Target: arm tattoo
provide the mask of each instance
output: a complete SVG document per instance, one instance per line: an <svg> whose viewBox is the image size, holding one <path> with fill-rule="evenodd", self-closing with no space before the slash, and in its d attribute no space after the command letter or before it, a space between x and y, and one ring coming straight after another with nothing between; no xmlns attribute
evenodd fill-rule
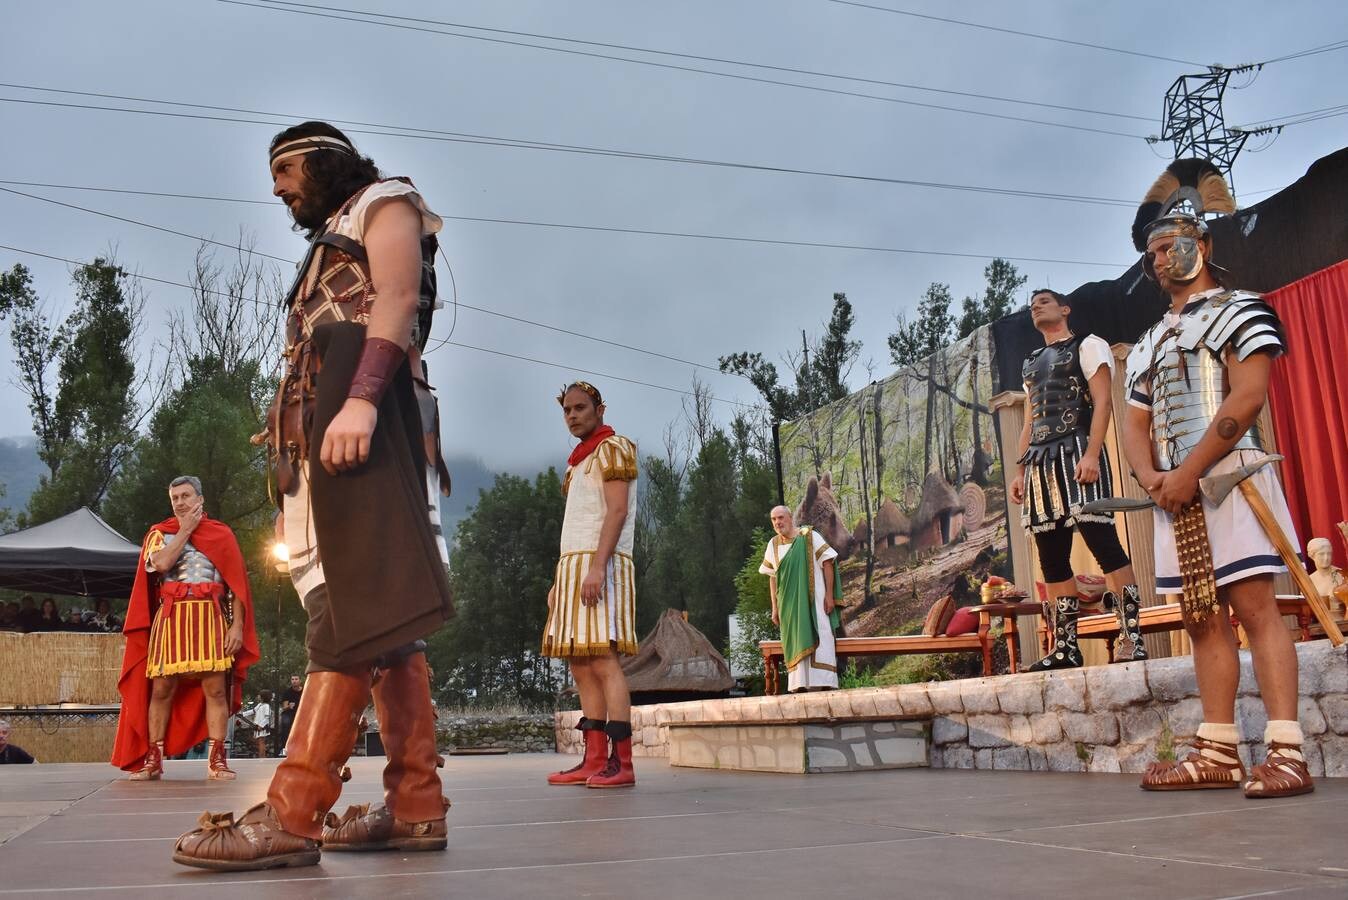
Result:
<svg viewBox="0 0 1348 900"><path fill-rule="evenodd" d="M1218 421L1217 426L1217 432L1220 437L1228 440L1234 438L1238 435L1240 430L1237 422L1234 418L1226 417Z"/></svg>

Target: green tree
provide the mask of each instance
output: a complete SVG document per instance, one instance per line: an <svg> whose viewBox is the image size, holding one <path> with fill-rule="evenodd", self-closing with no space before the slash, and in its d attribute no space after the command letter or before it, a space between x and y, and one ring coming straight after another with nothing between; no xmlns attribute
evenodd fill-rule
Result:
<svg viewBox="0 0 1348 900"><path fill-rule="evenodd" d="M29 501L24 523L44 522L83 506L98 509L112 479L132 445L139 422L134 344L143 302L128 286L127 274L111 260L99 259L74 271L74 311L61 322L53 324L39 304L28 271L18 265L0 281L0 316L9 317L21 387L28 396L40 457L49 469Z"/></svg>
<svg viewBox="0 0 1348 900"><path fill-rule="evenodd" d="M719 363L722 372L744 376L753 384L763 398L774 421L789 421L849 394L847 379L861 349L861 342L849 338L855 319L845 293L834 293L832 310L823 335L812 345L802 331L802 348L798 358L788 354L787 359L794 371L795 385L789 388L781 384L777 368L759 352L741 352L721 357Z"/></svg>
<svg viewBox="0 0 1348 900"><path fill-rule="evenodd" d="M981 326L998 320L1011 313L1016 293L1028 280L1027 276L1021 275L1015 265L1001 258L994 258L984 270L985 288L982 297L966 297L962 302L962 313L957 326L957 336L962 339Z"/></svg>
<svg viewBox="0 0 1348 900"><path fill-rule="evenodd" d="M779 632L772 622L769 578L759 572L764 550L773 533L764 528L754 530L750 539L750 549L742 565L734 577L736 597L735 615L739 626L739 635L737 640L729 644L726 655L734 669L751 673L751 677L763 677L763 663L759 645L761 640L778 638Z"/></svg>
<svg viewBox="0 0 1348 900"><path fill-rule="evenodd" d="M136 439L109 486L101 512L110 524L133 540L170 513L166 487L175 476L188 474L200 477L208 514L230 526L238 539L249 573L262 660L250 676L249 691L267 687L280 691L289 674L303 672L305 615L288 578L276 571L273 556L275 505L269 491L265 452L249 440L261 427L264 409L274 392L275 382L263 370L273 360L279 325L276 302L279 287L257 259L244 252L230 266L218 265L208 251L199 252L194 277L194 303L189 313L173 316L169 322L171 356L165 372L166 390L150 417L146 432Z"/></svg>
<svg viewBox="0 0 1348 900"><path fill-rule="evenodd" d="M154 413L147 433L138 440L108 491L104 512L106 520L125 535L139 535L170 513L166 488L175 476L187 474L200 477L209 515L235 527L269 527L275 508L269 498L265 455L262 449L252 445L248 438L259 429L261 397L270 386L254 361L234 372L221 371L218 359L192 359L189 378L164 398Z"/></svg>
<svg viewBox="0 0 1348 900"><path fill-rule="evenodd" d="M955 322L950 309L953 299L949 285L940 283L931 283L919 302L916 319L909 321L901 314L897 316L896 330L887 337L892 363L900 367L911 366L930 356L950 342Z"/></svg>
<svg viewBox="0 0 1348 900"><path fill-rule="evenodd" d="M687 593L681 577L681 552L676 536L685 476L684 467L670 460L648 455L642 462L637 518L634 539L634 560L637 584L637 625L639 637L647 634L654 626L665 609L687 610Z"/></svg>
<svg viewBox="0 0 1348 900"><path fill-rule="evenodd" d="M687 487L676 524L676 534L680 551L680 580L685 590L690 623L705 635L716 646L725 646L728 632L728 616L735 604L733 576L742 558L746 535L741 532L733 504L738 492L738 480L732 444L718 427L699 452L690 469Z"/></svg>
<svg viewBox="0 0 1348 900"><path fill-rule="evenodd" d="M456 701L483 704L521 703L530 706L551 706L561 683L561 667L538 653L547 615L546 598L554 576L565 504L557 471L551 468L531 481L512 475L499 475L459 526L451 560L451 581L458 615L429 641L428 658Z"/></svg>

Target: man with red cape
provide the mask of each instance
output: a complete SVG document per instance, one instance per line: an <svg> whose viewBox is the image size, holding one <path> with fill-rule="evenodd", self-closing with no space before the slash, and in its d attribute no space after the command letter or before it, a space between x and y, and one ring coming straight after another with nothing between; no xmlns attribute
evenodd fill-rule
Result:
<svg viewBox="0 0 1348 900"><path fill-rule="evenodd" d="M194 476L181 476L170 482L169 495L174 515L153 526L146 535L124 627L126 643L119 687L123 703L111 762L139 781L160 779L165 755L179 755L209 736L208 780L232 780L236 774L228 768L225 741L228 718L240 708L246 671L259 657L249 585L241 551L230 527L204 515L200 481Z"/></svg>

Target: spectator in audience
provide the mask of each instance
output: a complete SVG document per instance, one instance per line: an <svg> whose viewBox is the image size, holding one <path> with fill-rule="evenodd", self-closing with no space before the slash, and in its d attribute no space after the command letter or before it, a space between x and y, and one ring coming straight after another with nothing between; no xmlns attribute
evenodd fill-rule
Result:
<svg viewBox="0 0 1348 900"><path fill-rule="evenodd" d="M30 595L26 595L21 598L21 607L19 615L19 622L20 630L26 633L36 630L40 615L39 611L36 607L34 598Z"/></svg>
<svg viewBox="0 0 1348 900"><path fill-rule="evenodd" d="M110 633L121 632L123 625L122 619L112 612L110 601L105 598L101 598L96 601L95 609L89 619L90 630L99 632Z"/></svg>
<svg viewBox="0 0 1348 900"><path fill-rule="evenodd" d="M5 631L18 632L22 630L20 623L20 607L18 601L10 601L0 608L0 631Z"/></svg>
<svg viewBox="0 0 1348 900"><path fill-rule="evenodd" d="M30 630L38 632L51 632L64 630L57 603L53 598L48 597L43 599L36 625Z"/></svg>
<svg viewBox="0 0 1348 900"><path fill-rule="evenodd" d="M280 729L280 755L285 756L284 750L294 720L296 711L302 696L303 682L299 675L290 675L289 687L281 694Z"/></svg>
<svg viewBox="0 0 1348 900"><path fill-rule="evenodd" d="M10 725L8 721L0 719L0 764L31 764L37 761L33 757L21 748L9 743Z"/></svg>
<svg viewBox="0 0 1348 900"><path fill-rule="evenodd" d="M243 716L254 728L253 739L255 746L257 758L264 758L268 756L267 748L272 731L273 716L272 705L273 695L271 691L265 689L259 692L257 701Z"/></svg>
<svg viewBox="0 0 1348 900"><path fill-rule="evenodd" d="M81 632L86 633L94 630L85 620L84 612L77 608L72 607L67 613L62 629L63 631L72 632Z"/></svg>

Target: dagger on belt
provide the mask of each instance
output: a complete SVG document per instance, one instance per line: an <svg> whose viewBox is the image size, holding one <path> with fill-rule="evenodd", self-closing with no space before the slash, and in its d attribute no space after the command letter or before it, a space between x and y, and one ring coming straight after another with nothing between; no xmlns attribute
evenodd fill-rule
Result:
<svg viewBox="0 0 1348 900"><path fill-rule="evenodd" d="M1199 478L1199 491L1206 500L1215 506L1220 504L1233 490L1239 488L1267 536L1273 544L1333 646L1343 645L1345 639L1329 609L1310 579L1301 560L1256 486L1249 481L1250 477L1265 466L1284 459L1281 454L1268 454L1230 472ZM1111 514L1117 512L1133 512L1155 507L1154 501L1125 498L1102 498L1082 505L1082 513Z"/></svg>

